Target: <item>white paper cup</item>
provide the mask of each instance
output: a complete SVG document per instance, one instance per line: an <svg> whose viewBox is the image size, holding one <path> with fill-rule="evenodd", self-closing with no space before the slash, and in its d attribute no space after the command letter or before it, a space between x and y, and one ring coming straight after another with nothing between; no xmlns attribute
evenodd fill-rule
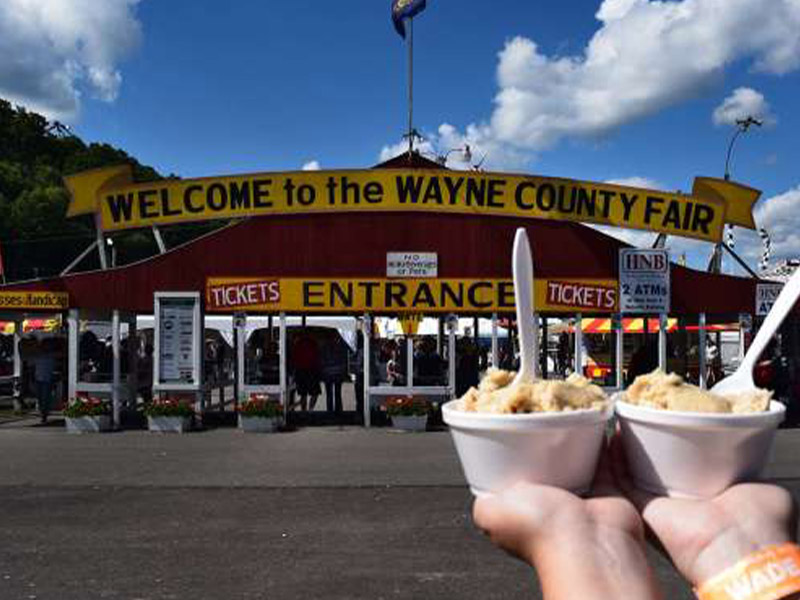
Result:
<svg viewBox="0 0 800 600"><path fill-rule="evenodd" d="M736 482L757 480L768 460L777 427L784 420L785 408L780 402L772 401L768 411L757 413L731 414L668 411L638 406L624 401L624 394L616 398L615 407L631 477L636 487L660 495L690 498L706 498L715 496Z"/></svg>
<svg viewBox="0 0 800 600"><path fill-rule="evenodd" d="M467 480L474 495L479 496L498 492L520 481L555 486L580 494L587 492L591 486L603 441L606 424L613 411L610 400L607 409L580 410L571 412L510 414L467 412L459 409L457 400L444 404L442 408L443 420L448 424Z"/></svg>

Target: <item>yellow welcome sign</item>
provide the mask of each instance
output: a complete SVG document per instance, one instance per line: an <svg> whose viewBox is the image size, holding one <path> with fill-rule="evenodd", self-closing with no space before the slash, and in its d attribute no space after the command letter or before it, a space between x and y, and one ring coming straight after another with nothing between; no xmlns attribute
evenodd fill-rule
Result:
<svg viewBox="0 0 800 600"><path fill-rule="evenodd" d="M697 178L691 195L609 184L533 176L436 170L361 170L278 172L181 180L172 179L143 184L133 184L130 166L90 171L65 178L73 199L67 215L97 213L103 230L111 231L205 220L277 215L341 212L429 212L524 217L586 222L653 231L711 241L720 241L725 222L753 229L752 207L760 195L758 191L736 183L710 178Z"/></svg>

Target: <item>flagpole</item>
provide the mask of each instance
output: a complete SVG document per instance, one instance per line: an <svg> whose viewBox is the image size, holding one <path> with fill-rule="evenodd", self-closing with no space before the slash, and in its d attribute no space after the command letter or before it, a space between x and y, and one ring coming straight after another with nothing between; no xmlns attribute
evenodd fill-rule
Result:
<svg viewBox="0 0 800 600"><path fill-rule="evenodd" d="M413 17L408 19L409 29L408 54L408 116L409 120L408 127L409 149L409 159L410 161L413 151L414 132L413 125Z"/></svg>

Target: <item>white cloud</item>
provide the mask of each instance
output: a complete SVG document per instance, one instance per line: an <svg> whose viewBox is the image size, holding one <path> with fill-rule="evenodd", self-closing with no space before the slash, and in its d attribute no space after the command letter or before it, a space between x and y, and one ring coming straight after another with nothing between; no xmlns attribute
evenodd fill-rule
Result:
<svg viewBox="0 0 800 600"><path fill-rule="evenodd" d="M740 87L724 100L713 112L712 118L715 125L736 125L737 120L751 116L761 121L766 125L774 125L777 121L763 95L752 88Z"/></svg>
<svg viewBox="0 0 800 600"><path fill-rule="evenodd" d="M142 29L134 13L139 0L1 0L0 5L0 95L13 103L61 120L74 120L78 114L82 92L86 90L91 96L109 102L116 99L123 79L117 65L138 45Z"/></svg>
<svg viewBox="0 0 800 600"><path fill-rule="evenodd" d="M645 177L636 176L622 178L610 179L606 181L606 183L618 185L643 188L657 190L663 190L664 186L656 181Z"/></svg>
<svg viewBox="0 0 800 600"><path fill-rule="evenodd" d="M488 148L495 165L504 168L527 164L535 154L566 138L589 138L608 134L624 125L701 94L719 82L726 68L737 62L748 64L755 71L771 74L784 74L800 67L800 2L796 0L770 0L768 9L763 0L603 0L596 14L600 26L582 51L571 56L546 55L531 38L520 36L510 39L499 53L497 72L498 87L493 115L486 121L466 126L464 133L454 133L478 147Z"/></svg>
<svg viewBox="0 0 800 600"><path fill-rule="evenodd" d="M610 226L584 223L589 227L601 232L606 235L624 242L636 247L643 248L648 248L652 246L656 238L656 234L648 231L637 230Z"/></svg>
<svg viewBox="0 0 800 600"><path fill-rule="evenodd" d="M644 0L605 0L596 15L602 25L580 55L563 57L543 55L534 41L520 36L510 40L500 54L498 77L500 88L490 123L499 140L538 151L566 136L592 136L606 133L624 124L700 93L735 60L750 60L754 69L778 75L796 69L800 63L800 3L795 0L771 0L768 11L761 0L684 0L678 3Z"/></svg>
<svg viewBox="0 0 800 600"><path fill-rule="evenodd" d="M321 168L320 164L317 160L314 160L304 163L301 170L305 171L313 171L320 170Z"/></svg>
<svg viewBox="0 0 800 600"><path fill-rule="evenodd" d="M800 257L800 185L783 193L759 202L754 212L754 216L757 226L767 230L771 238L772 256L772 261ZM757 266L762 252L762 243L757 233L737 228L736 233L736 250L753 267Z"/></svg>
<svg viewBox="0 0 800 600"><path fill-rule="evenodd" d="M447 167L456 170L467 170L479 165L483 171L520 170L528 163L529 158L527 154L499 141L493 137L490 128L485 126L469 125L463 134L451 125L444 122L435 133L426 133L423 140L415 144L415 149L434 161L452 149L463 149L467 144L470 148L471 161L467 162L463 152L454 151L447 155ZM380 153L380 161L386 161L408 150L408 142L404 140L395 144L384 146Z"/></svg>

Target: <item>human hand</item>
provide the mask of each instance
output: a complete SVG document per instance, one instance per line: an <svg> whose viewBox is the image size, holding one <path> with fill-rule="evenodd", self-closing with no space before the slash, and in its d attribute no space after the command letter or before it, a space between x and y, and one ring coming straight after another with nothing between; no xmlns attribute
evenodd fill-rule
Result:
<svg viewBox="0 0 800 600"><path fill-rule="evenodd" d="M680 499L654 495L634 487L627 473L620 443L615 437L611 450L616 478L622 490L642 514L643 519L656 536L678 570L691 584L698 586L755 551L767 546L792 541L797 530L796 508L790 493L778 486L760 483L745 483L734 485L712 499Z"/></svg>
<svg viewBox="0 0 800 600"><path fill-rule="evenodd" d="M475 524L489 535L495 544L535 567L538 572L544 595L548 600L562 598L628 598L647 599L660 597L644 553L644 527L636 509L617 489L608 460L604 455L590 497L584 499L564 490L543 485L519 484L501 494L476 499L473 510Z"/></svg>

